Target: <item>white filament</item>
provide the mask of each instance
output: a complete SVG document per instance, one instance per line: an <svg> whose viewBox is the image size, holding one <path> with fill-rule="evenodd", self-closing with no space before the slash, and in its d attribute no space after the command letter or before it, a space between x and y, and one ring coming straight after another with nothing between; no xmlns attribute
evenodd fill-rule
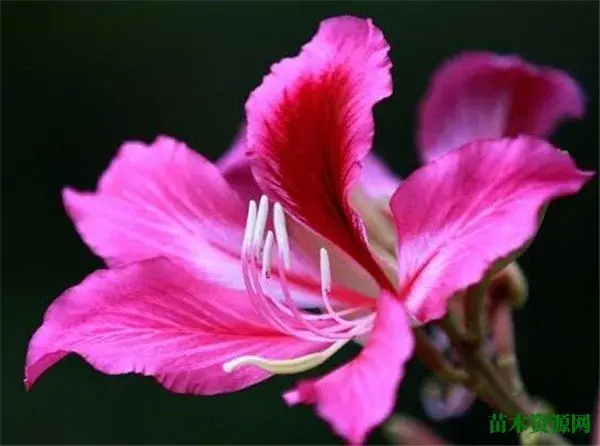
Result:
<svg viewBox="0 0 600 446"><path fill-rule="evenodd" d="M256 250L256 255L258 256L262 245L266 223L268 215L269 207L268 200L266 196L262 195L259 202L258 210L257 214L256 221L254 228L252 243Z"/></svg>
<svg viewBox="0 0 600 446"><path fill-rule="evenodd" d="M279 203L275 203L273 213L273 219L275 234L280 255L283 260L283 265L286 270L290 270L290 256L288 236L286 228L285 215L282 207Z"/></svg>
<svg viewBox="0 0 600 446"><path fill-rule="evenodd" d="M329 258L327 250L324 248L320 248L320 262L321 284L321 290L323 294L327 294L331 292L331 271Z"/></svg>
<svg viewBox="0 0 600 446"><path fill-rule="evenodd" d="M269 230L266 237L262 255L262 276L269 279L271 267L272 250L274 239L273 231Z"/></svg>

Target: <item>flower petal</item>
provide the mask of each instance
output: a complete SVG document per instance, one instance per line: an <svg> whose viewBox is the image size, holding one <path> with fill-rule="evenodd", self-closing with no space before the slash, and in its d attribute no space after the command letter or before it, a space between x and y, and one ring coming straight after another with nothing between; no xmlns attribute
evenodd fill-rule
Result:
<svg viewBox="0 0 600 446"><path fill-rule="evenodd" d="M31 339L26 361L25 382L28 389L45 370L69 353L79 354L97 369L108 374L138 373L156 378L163 386L177 393L210 394L234 391L266 379L271 374L256 367L242 367L229 373L223 371L223 364L238 356L252 354L271 359L287 359L326 349L330 345L302 341L276 331L254 310L245 292L227 289L208 283L185 266L160 258L131 264L122 268L97 271L58 298L47 310L43 323Z"/></svg>
<svg viewBox="0 0 600 446"><path fill-rule="evenodd" d="M400 294L414 317L423 322L441 318L445 313L447 300L457 292L479 282L497 262L507 260L532 239L538 230L542 208L551 199L577 193L593 173L578 170L568 153L556 149L547 142L531 137L490 141L477 141L452 152L419 169L403 182L392 199L391 205L398 233L398 261Z"/></svg>
<svg viewBox="0 0 600 446"><path fill-rule="evenodd" d="M125 143L100 180L96 193L77 192L68 188L62 192L65 206L78 231L86 243L112 267L163 255L182 258L212 274L224 282L241 282L238 259L245 224L246 204L241 202L213 164L181 143L169 137L162 136L149 146L139 142Z"/></svg>
<svg viewBox="0 0 600 446"><path fill-rule="evenodd" d="M162 136L149 146L139 142L125 143L100 180L96 193L77 192L67 188L63 193L65 206L78 231L86 243L112 267L160 256L180 258L197 267L213 281L232 288L245 289L241 268L240 254L246 219L247 206L214 165L203 157L176 140ZM294 298L299 305L313 307L321 303L318 265L312 265L299 254L297 249L292 249L294 274L290 276L290 285L294 290ZM281 294L279 287L267 284L270 294ZM295 277L301 277L303 284L298 284Z"/></svg>
<svg viewBox="0 0 600 446"><path fill-rule="evenodd" d="M370 430L385 420L394 407L397 391L404 374L404 365L412 355L414 343L409 321L402 303L391 294L384 291L379 299L378 312L374 328L366 345L357 358L320 379L302 382L293 390L284 395L286 402L291 405L300 403L315 404L318 414L329 423L337 434L345 438L352 444L362 444Z"/></svg>
<svg viewBox="0 0 600 446"><path fill-rule="evenodd" d="M462 54L444 63L435 73L420 107L418 131L419 148L423 159L429 161L449 150L454 149L476 139L515 137L521 134L527 134L545 137L549 135L560 121L569 118L581 118L585 112L585 98L577 82L562 70L533 66L517 56L501 56L491 53L477 52Z"/></svg>
<svg viewBox="0 0 600 446"><path fill-rule="evenodd" d="M284 59L271 67L271 72L250 96L246 105L247 119L247 136L255 177L261 188L274 200L280 202L291 215L340 247L363 266L380 283L388 282L370 254L359 217L352 209L349 202L350 187L360 176L360 162L370 151L374 130L372 110L375 103L391 94L390 62L387 56L388 46L381 32L371 21L352 17L338 17L323 21L315 37L304 46L297 57Z"/></svg>
<svg viewBox="0 0 600 446"><path fill-rule="evenodd" d="M360 185L365 192L375 200L379 199L388 201L399 185L401 181L399 177L392 172L383 160L373 153L369 153L362 161L362 172L360 180Z"/></svg>
<svg viewBox="0 0 600 446"><path fill-rule="evenodd" d="M216 164L227 181L238 193L244 202L251 199L258 200L262 192L253 177L251 166L251 159L247 153L248 149L246 137L246 126L244 122L238 132L231 147L219 159ZM362 189L375 199L390 198L400 183L400 178L394 174L380 157L373 153L369 153L362 161L362 171L360 181Z"/></svg>

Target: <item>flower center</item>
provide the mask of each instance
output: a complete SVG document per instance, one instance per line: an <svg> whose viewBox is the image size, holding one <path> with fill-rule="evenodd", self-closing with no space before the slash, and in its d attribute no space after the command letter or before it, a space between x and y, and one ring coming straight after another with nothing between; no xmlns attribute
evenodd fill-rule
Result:
<svg viewBox="0 0 600 446"><path fill-rule="evenodd" d="M320 314L315 314L299 308L294 301L290 284L295 284L291 274L291 258L284 210L278 202L273 205L273 230L266 230L269 210L269 203L267 197L262 195L257 208L256 201L250 201L249 205L241 255L243 277L247 291L256 310L276 329L291 336L310 342L332 344L328 348L320 352L288 360L269 360L254 356L246 356L233 359L223 366L226 371L230 371L242 365L252 364L274 373L297 373L314 367L323 362L351 339L364 335L371 331L376 315L371 311L365 315L365 309L361 307L347 308L337 311L332 304L332 282L329 255L326 249L320 248L320 294L322 306ZM266 291L265 286L276 283L281 293L275 295Z"/></svg>
<svg viewBox="0 0 600 446"><path fill-rule="evenodd" d="M285 220L285 214L280 204L276 202L273 208L273 222L274 232L270 230L265 232L269 208L268 198L262 195L257 209L255 201L250 201L247 222L242 249L242 271L247 290L257 310L274 326L286 333L309 341L320 342L351 338L365 334L372 328L374 314L358 316L357 313L364 312L364 308L349 308L338 311L334 310L331 300L331 274L329 256L325 248L320 248L320 261L321 283L320 292L322 303L322 314L315 314L299 309L293 299L288 273L291 269L291 260L288 235ZM281 296L275 296L265 291L263 281L277 282L281 291ZM273 255L275 246L277 254Z"/></svg>

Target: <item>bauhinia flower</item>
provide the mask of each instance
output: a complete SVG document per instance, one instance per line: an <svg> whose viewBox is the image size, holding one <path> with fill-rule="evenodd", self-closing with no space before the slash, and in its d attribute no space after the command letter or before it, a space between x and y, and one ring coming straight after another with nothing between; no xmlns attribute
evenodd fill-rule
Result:
<svg viewBox="0 0 600 446"><path fill-rule="evenodd" d="M486 52L465 52L446 61L434 72L418 111L416 137L420 158L426 162L468 143L481 140L530 135L547 138L562 120L582 118L585 112L585 97L577 82L565 72L552 68L536 66L514 55L502 55ZM362 160L362 171L351 197L353 207L360 215L365 225L371 249L394 263L397 240L388 203L401 181L374 153L370 152ZM218 164L225 177L243 198L259 200L261 193L252 173L252 160L245 155L248 149L245 132L241 132L235 143ZM518 280L512 286L526 287L526 280L517 264L513 263L503 273L509 280ZM502 286L511 285L503 281Z"/></svg>
<svg viewBox="0 0 600 446"><path fill-rule="evenodd" d="M370 231L369 222L362 219L355 203L365 180L361 167L368 158L374 131L372 107L392 92L388 46L380 30L369 20L341 17L324 21L314 37L297 56L276 63L247 101L245 137L255 185L264 195L248 203L217 167L179 142L162 136L150 146L127 142L91 194L65 190L65 205L82 237L111 267L94 273L59 297L47 310L43 323L30 342L25 371L26 386L31 386L45 370L69 353L77 353L99 370L107 374L138 373L155 377L162 385L175 392L209 395L243 389L274 374L300 373L324 362L347 342L361 337L365 346L356 358L321 378L304 380L284 395L286 402L314 404L319 415L350 443L362 443L369 431L389 415L414 344L411 326L443 317L450 297L476 283L532 240L538 228L541 208L554 198L576 193L591 175L577 169L569 155L533 137L477 141L435 159L404 180L389 203L399 244L393 254Z"/></svg>

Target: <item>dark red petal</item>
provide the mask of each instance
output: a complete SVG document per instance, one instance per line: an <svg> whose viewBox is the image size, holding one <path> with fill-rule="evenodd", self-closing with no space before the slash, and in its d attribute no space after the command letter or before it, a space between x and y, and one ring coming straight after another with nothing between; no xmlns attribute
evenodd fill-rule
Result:
<svg viewBox="0 0 600 446"><path fill-rule="evenodd" d="M284 59L272 67L271 72L251 95L246 105L247 119L247 137L255 177L261 188L275 201L279 201L292 216L340 247L356 260L382 284L387 287L388 282L371 255L365 240L362 223L349 204L350 187L360 175L361 161L370 151L374 130L372 108L375 103L391 94L390 62L387 56L388 46L380 30L368 20L351 17L339 17L324 21L313 39L305 46L297 57Z"/></svg>

